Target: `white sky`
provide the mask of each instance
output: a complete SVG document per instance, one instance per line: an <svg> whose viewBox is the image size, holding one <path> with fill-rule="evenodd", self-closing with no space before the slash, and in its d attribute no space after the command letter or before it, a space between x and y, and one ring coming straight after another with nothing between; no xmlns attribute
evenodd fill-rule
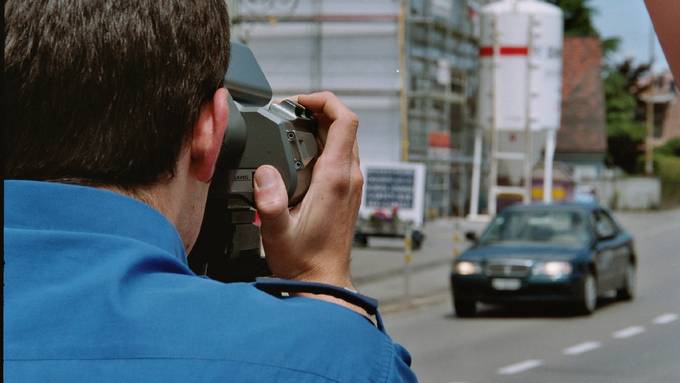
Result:
<svg viewBox="0 0 680 383"><path fill-rule="evenodd" d="M603 38L617 36L621 38L621 43L618 55L613 57L618 61L623 58L633 56L638 63L648 62L650 55L650 42L651 22L643 0L591 0L590 4L599 11L594 18L595 26L600 32ZM668 66L658 41L654 36L656 58L654 68L655 72L660 72L668 70Z"/></svg>

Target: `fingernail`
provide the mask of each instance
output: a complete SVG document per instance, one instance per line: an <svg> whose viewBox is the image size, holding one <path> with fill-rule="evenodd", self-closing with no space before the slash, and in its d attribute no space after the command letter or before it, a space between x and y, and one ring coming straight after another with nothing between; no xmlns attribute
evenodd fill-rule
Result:
<svg viewBox="0 0 680 383"><path fill-rule="evenodd" d="M276 182L276 174L274 169L268 166L264 166L256 172L255 181L256 187L261 190L271 188Z"/></svg>

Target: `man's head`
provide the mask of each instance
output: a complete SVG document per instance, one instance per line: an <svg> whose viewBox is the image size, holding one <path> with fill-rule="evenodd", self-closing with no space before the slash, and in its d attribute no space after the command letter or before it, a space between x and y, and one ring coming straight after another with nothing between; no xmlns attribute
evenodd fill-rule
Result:
<svg viewBox="0 0 680 383"><path fill-rule="evenodd" d="M161 201L157 207L171 211L171 219L202 211L202 203L193 201L187 193L196 188L192 181L207 183L210 179L227 119L226 91L219 88L229 60L229 22L225 0L143 0L129 1L107 0L76 0L42 1L9 0L5 4L6 31L3 100L6 118L4 144L6 178L64 181L106 187L139 195L179 181L172 189L185 188L179 196L194 208L191 213L167 205L175 201ZM208 193L205 185L198 194Z"/></svg>
<svg viewBox="0 0 680 383"><path fill-rule="evenodd" d="M79 179L95 185L113 185L129 188L150 185L172 175L182 146L189 137L202 105L211 100L227 68L229 53L229 30L225 0L167 1L149 0L127 1L108 0L94 1L77 0L39 1L9 0L5 6L6 27L4 103L6 107L7 127L4 148L7 158L5 171L8 178L37 179Z"/></svg>

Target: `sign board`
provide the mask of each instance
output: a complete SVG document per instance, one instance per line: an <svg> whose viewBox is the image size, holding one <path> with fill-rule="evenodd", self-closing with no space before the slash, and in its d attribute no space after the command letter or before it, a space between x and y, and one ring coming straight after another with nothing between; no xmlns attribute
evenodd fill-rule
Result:
<svg viewBox="0 0 680 383"><path fill-rule="evenodd" d="M399 208L399 218L406 220L412 220L416 227L422 227L423 223L424 209L425 179L425 165L417 163L389 162L370 163L361 164L364 181L364 185L360 215L366 219L374 212L379 209L391 210L395 206Z"/></svg>

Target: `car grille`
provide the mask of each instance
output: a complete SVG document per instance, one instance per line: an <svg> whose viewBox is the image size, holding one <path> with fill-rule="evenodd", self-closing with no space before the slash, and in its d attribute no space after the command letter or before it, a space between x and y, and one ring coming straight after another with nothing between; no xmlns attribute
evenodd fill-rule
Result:
<svg viewBox="0 0 680 383"><path fill-rule="evenodd" d="M530 261L522 260L504 260L502 261L492 261L487 263L485 270L486 275L493 277L509 277L520 278L530 276L532 264Z"/></svg>

